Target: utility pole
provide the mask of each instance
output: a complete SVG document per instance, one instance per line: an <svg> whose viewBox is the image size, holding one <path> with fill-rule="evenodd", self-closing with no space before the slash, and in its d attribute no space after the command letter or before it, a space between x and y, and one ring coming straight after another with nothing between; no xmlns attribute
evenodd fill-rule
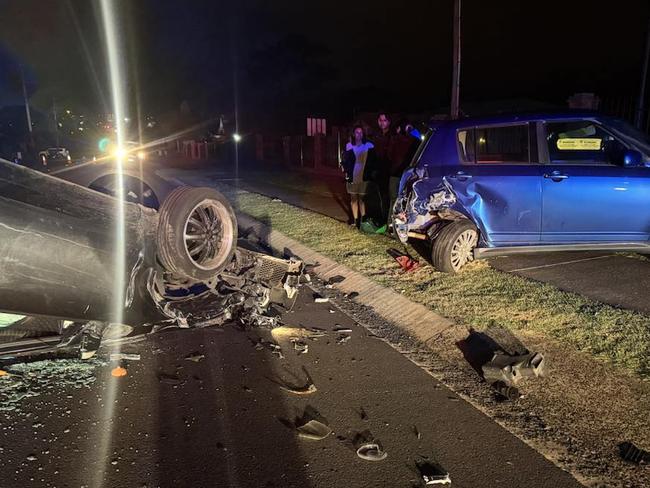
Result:
<svg viewBox="0 0 650 488"><path fill-rule="evenodd" d="M638 129L642 130L642 126L645 112L645 94L647 79L648 66L650 55L650 20L649 22L647 32L646 44L643 65L638 102L635 119L635 124Z"/></svg>
<svg viewBox="0 0 650 488"><path fill-rule="evenodd" d="M55 130L56 142L56 146L59 147L60 145L59 132L58 119L56 107L55 99L53 96L52 107L53 111L53 115Z"/></svg>
<svg viewBox="0 0 650 488"><path fill-rule="evenodd" d="M31 145L34 146L33 135L33 131L29 103L27 95L26 85L25 80L23 67L24 66L20 65L20 72L21 76L22 88L24 100L25 109L29 135Z"/></svg>
<svg viewBox="0 0 650 488"><path fill-rule="evenodd" d="M453 38L453 60L452 83L451 106L451 119L459 119L459 101L460 79L461 57L461 0L454 0Z"/></svg>

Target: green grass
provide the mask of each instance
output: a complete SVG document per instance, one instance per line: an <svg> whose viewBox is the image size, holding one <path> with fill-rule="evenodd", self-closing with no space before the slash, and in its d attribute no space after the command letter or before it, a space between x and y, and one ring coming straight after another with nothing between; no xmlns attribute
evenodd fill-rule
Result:
<svg viewBox="0 0 650 488"><path fill-rule="evenodd" d="M494 270L486 262L475 262L457 275L438 273L430 265L410 274L400 274L395 261L387 255L386 250L391 247L401 248L399 243L384 236L362 234L333 219L252 193L234 193L224 186L223 190L239 210L270 225L274 229L345 265L370 277L377 282L393 289L441 314L458 322L481 330L491 325L502 325L514 331L530 331L570 344L578 350L589 353L595 357L631 371L643 379L650 379L650 317L633 311L618 309L548 285Z"/></svg>

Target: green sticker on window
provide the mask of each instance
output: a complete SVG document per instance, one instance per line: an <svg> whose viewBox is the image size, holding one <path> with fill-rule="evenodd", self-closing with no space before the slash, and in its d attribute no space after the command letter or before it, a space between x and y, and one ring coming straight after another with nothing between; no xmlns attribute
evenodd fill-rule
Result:
<svg viewBox="0 0 650 488"><path fill-rule="evenodd" d="M601 145L602 139L598 138L563 138L557 140L557 148L560 150L588 150L592 151L601 149Z"/></svg>

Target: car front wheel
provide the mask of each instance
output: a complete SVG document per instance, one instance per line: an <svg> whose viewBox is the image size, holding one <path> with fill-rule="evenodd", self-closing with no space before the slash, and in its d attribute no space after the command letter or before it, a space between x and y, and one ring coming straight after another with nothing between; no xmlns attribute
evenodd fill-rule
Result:
<svg viewBox="0 0 650 488"><path fill-rule="evenodd" d="M458 220L449 224L442 229L435 240L432 246L432 263L434 267L440 271L450 273L457 273L464 265L473 260L473 252L478 243L478 231L475 225L471 222L467 220Z"/></svg>

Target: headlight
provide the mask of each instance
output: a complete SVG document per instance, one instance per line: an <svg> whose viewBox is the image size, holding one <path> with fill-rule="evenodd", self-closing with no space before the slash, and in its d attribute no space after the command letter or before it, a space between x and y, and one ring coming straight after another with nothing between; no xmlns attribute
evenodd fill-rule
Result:
<svg viewBox="0 0 650 488"><path fill-rule="evenodd" d="M145 160L146 158L146 153L143 151L138 151L137 154L137 158L140 160Z"/></svg>

